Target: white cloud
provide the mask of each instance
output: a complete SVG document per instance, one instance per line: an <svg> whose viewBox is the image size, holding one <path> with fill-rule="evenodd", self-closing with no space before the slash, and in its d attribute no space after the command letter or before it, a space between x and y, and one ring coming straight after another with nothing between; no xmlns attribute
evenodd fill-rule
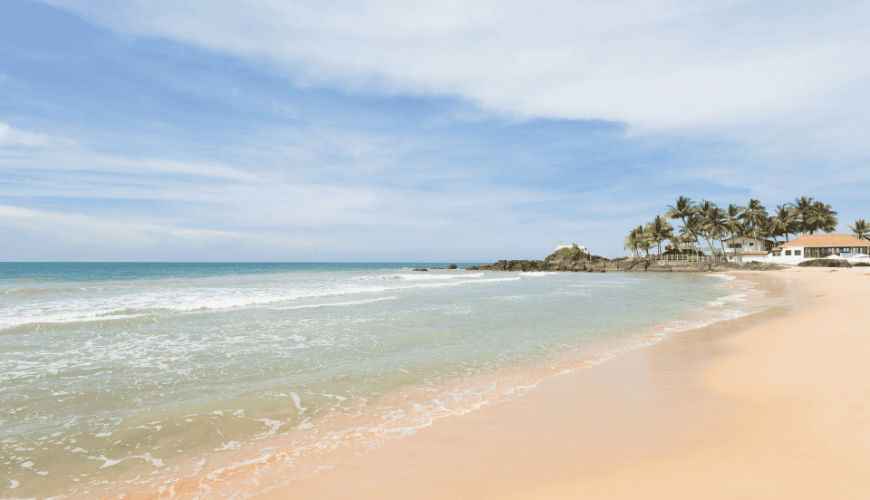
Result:
<svg viewBox="0 0 870 500"><path fill-rule="evenodd" d="M864 122L870 106L865 99L870 68L861 62L870 58L870 31L865 30L870 4L861 1L803 2L752 0L661 0L448 2L371 0L328 2L213 0L48 0L54 4L77 10L100 23L126 33L163 37L254 60L267 61L303 84L340 86L347 89L456 95L479 103L481 107L521 117L622 120L639 131L754 129L745 136L751 139L761 127L773 126L769 138L786 129L823 142L831 138L830 125L839 123L835 137Z"/></svg>
<svg viewBox="0 0 870 500"><path fill-rule="evenodd" d="M55 242L67 245L106 245L120 249L145 245L165 245L199 243L212 243L222 241L238 240L245 237L262 237L255 232L246 234L240 232L190 228L181 228L173 222L152 218L152 220L135 219L124 215L104 216L30 209L17 206L0 205L0 227L7 227L23 229L50 236Z"/></svg>
<svg viewBox="0 0 870 500"><path fill-rule="evenodd" d="M13 128L7 124L0 122L0 147L5 146L39 146L47 142L47 136L43 134L34 133Z"/></svg>
<svg viewBox="0 0 870 500"><path fill-rule="evenodd" d="M60 242L80 244L108 244L123 245L140 244L151 240L149 233L166 231L157 225L125 220L114 220L102 217L96 217L73 213L64 213L34 210L20 207L0 205L0 226L20 228L54 236Z"/></svg>

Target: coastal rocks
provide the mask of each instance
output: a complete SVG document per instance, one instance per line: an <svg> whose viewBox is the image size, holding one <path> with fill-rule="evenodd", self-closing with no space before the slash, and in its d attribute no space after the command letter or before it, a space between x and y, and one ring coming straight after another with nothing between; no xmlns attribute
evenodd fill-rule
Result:
<svg viewBox="0 0 870 500"><path fill-rule="evenodd" d="M797 265L800 267L814 267L837 268L851 268L852 266L847 260L843 259L816 259L803 262Z"/></svg>
<svg viewBox="0 0 870 500"><path fill-rule="evenodd" d="M453 270L457 269L458 266L456 264L452 264L447 267L448 270Z"/></svg>
<svg viewBox="0 0 870 500"><path fill-rule="evenodd" d="M446 268L438 267L434 267L430 269L435 270L442 270Z"/></svg>
<svg viewBox="0 0 870 500"><path fill-rule="evenodd" d="M737 270L754 271L763 271L783 269L786 267L777 264L756 262L699 262L689 263L683 262L675 263L671 263L663 261L659 261L650 264L647 270L649 272L679 272L692 273L715 272L724 272Z"/></svg>
<svg viewBox="0 0 870 500"><path fill-rule="evenodd" d="M530 259L522 260L502 260L490 265L474 266L465 269L470 270L515 271L533 272L538 271L583 272L664 272L687 273L722 272L736 270L761 271L784 269L785 267L777 264L756 262L677 262L655 261L629 257L610 260L599 256L593 256L590 260L568 258L564 258L560 252L555 252L542 261Z"/></svg>
<svg viewBox="0 0 870 500"><path fill-rule="evenodd" d="M429 272L428 271L428 269L424 268L416 268L412 270L415 271Z"/></svg>

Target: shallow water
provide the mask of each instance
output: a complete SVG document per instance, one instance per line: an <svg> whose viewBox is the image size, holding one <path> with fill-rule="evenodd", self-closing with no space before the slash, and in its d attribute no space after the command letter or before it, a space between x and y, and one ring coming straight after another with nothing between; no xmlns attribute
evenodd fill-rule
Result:
<svg viewBox="0 0 870 500"><path fill-rule="evenodd" d="M446 416L520 394L542 377L604 359L626 349L654 341L669 332L746 314L757 305L744 299L754 291L737 287L723 275L504 273L443 270L413 273L407 264L1 264L0 269L0 477L0 497L93 496L157 486L173 479L222 468L287 447L296 451L287 465L287 480L310 474L330 461L330 450L341 447L371 448Z"/></svg>

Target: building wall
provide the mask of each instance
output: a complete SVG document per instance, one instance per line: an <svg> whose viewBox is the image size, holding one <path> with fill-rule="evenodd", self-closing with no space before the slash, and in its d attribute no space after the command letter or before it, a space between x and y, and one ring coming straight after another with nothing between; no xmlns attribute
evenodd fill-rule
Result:
<svg viewBox="0 0 870 500"><path fill-rule="evenodd" d="M738 253L742 250L755 251L764 251L771 247L765 240L753 238L748 236L735 236L735 237L723 240L728 251L733 251L736 245L741 245L737 247Z"/></svg>
<svg viewBox="0 0 870 500"><path fill-rule="evenodd" d="M789 247L779 252L771 252L766 257L765 262L770 262L784 264L795 265L807 260L804 256L806 250L802 247ZM779 256L775 256L774 253L779 253ZM800 251L800 256L795 254ZM786 255L787 251L790 255Z"/></svg>

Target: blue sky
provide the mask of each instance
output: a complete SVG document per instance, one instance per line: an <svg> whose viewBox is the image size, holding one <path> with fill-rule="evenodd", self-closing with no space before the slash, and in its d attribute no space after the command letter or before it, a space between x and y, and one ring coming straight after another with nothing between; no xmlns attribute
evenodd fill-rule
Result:
<svg viewBox="0 0 870 500"><path fill-rule="evenodd" d="M584 244L600 255L621 256L624 233L660 213L680 194L725 205L759 198L770 209L804 194L823 200L840 213L842 231L857 218L870 218L869 115L870 7L863 2L815 2L640 0L601 2L350 2L67 0L40 2L5 0L0 11L0 260L182 261L490 261L502 258L544 258L560 241Z"/></svg>

